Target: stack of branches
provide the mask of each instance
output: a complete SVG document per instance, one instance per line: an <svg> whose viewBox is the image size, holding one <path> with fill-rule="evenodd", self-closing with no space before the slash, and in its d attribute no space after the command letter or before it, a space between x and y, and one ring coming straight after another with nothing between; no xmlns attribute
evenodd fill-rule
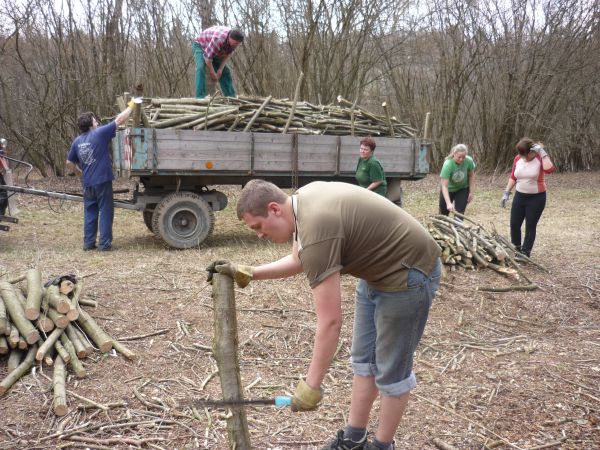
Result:
<svg viewBox="0 0 600 450"><path fill-rule="evenodd" d="M386 115L378 115L339 96L336 105L316 105L306 102L299 102L294 100L244 96L234 98L217 96L202 98L145 98L141 118L145 127L160 128L247 132L291 133L315 135L336 135L406 137L411 138L415 136L415 130L390 114L386 103L381 104Z"/></svg>
<svg viewBox="0 0 600 450"><path fill-rule="evenodd" d="M99 326L89 313L82 309L81 305L95 306L95 302L86 300L82 296L83 285L81 280L75 283L66 277L55 278L55 283L45 287L42 283L42 277L39 269L30 269L24 275L11 280L0 280L0 355L7 355L4 359L7 365L7 376L0 381L0 396L5 394L16 381L26 374L37 363L53 366L53 410L58 417L68 413L66 384L68 368L71 368L76 377L81 378L86 376L86 370L81 360L90 355L96 348L103 353L110 352L113 348L129 359L135 359L135 354L118 342Z"/></svg>
<svg viewBox="0 0 600 450"><path fill-rule="evenodd" d="M479 287L478 290L494 292L501 292L513 290L534 290L539 287L528 278L517 261L534 265L543 270L545 269L520 252L505 238L494 229L491 233L480 224L455 211L454 217L441 215L432 216L427 226L430 233L442 250L442 262L447 265L453 270L457 267L474 270L481 268L489 268L513 280L518 283L509 287Z"/></svg>

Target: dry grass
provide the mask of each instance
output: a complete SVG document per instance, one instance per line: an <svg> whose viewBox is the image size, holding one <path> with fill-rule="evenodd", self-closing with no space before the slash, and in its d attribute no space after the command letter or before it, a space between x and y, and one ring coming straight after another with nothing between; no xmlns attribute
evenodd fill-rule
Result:
<svg viewBox="0 0 600 450"><path fill-rule="evenodd" d="M399 449L433 449L432 438L438 438L461 449L477 449L503 438L517 448L530 449L556 443L552 448L585 449L600 448L600 302L600 173L556 174L549 177L549 202L540 223L533 258L551 270L549 274L529 268L528 273L542 288L538 292L480 293L476 286L509 284L494 272L449 272L438 294L414 368L420 383L395 440ZM89 375L84 380L69 379L67 389L101 403L126 402L105 412L76 409L81 402L71 397L70 414L60 419L53 416L48 381L37 373L23 378L0 402L0 449L60 447L69 441L42 438L89 423L95 426L146 421L144 425L89 430L78 435L99 440L94 445L72 442L70 448L133 448L117 439L158 438L144 448L186 449L197 448L223 449L228 447L223 410L199 410L196 418L190 408L162 409L158 406L193 397L220 397L218 377L212 376L216 365L209 351L212 337L211 288L205 282L204 267L218 257L257 265L284 256L291 248L260 241L237 221L231 207L217 214L215 233L200 249L181 251L166 250L146 228L139 213L116 210L114 253L82 252L81 247L82 210L80 204L49 202L58 213L49 210L47 199L20 196L21 220L9 233L0 234L0 264L11 276L37 265L46 277L63 273L86 275L84 291L100 305L90 313L116 338L167 329L168 333L127 343L140 357L134 364L118 356L97 354L84 362ZM247 397L261 397L290 392L308 367L315 325L311 293L302 275L293 279L259 282L237 292L241 371ZM255 449L315 449L343 426L348 409L351 375L348 363L353 306L354 279L343 278L345 322L339 351L326 379L324 404L316 412L299 414L267 407L246 410ZM506 177L480 177L474 204L467 211L470 217L507 235L509 211L497 207ZM437 209L436 176L405 184L407 210L423 221ZM76 190L76 180L38 180L36 187ZM238 188L224 188L233 204ZM5 365L0 359L0 377L4 377Z"/></svg>

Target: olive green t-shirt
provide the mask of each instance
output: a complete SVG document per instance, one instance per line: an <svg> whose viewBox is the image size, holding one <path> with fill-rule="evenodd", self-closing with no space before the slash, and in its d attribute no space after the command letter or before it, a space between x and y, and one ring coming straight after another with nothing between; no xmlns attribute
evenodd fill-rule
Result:
<svg viewBox="0 0 600 450"><path fill-rule="evenodd" d="M361 187L345 183L320 181L308 184L297 191L295 200L300 261L312 289L336 271L366 280L372 287L385 292L407 290L407 269L416 268L427 274L431 272L440 254L440 248L424 227L406 212L385 198Z"/></svg>

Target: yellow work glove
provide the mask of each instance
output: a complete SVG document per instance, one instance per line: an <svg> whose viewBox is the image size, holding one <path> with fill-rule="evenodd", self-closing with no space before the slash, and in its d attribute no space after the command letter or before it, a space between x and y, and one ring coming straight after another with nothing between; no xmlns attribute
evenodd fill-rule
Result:
<svg viewBox="0 0 600 450"><path fill-rule="evenodd" d="M141 104L142 102L142 98L140 97L134 97L128 102L127 107L132 109L134 108L134 104Z"/></svg>
<svg viewBox="0 0 600 450"><path fill-rule="evenodd" d="M252 266L242 265L237 265L224 260L218 260L211 263L206 269L208 273L207 280L208 282L212 282L213 274L216 273L226 274L233 278L239 287L243 288L247 286L253 278L253 273L254 269Z"/></svg>
<svg viewBox="0 0 600 450"><path fill-rule="evenodd" d="M292 401L291 409L295 412L304 411L312 411L317 409L318 405L322 398L322 391L319 389L315 389L308 385L304 380L300 380L296 388Z"/></svg>

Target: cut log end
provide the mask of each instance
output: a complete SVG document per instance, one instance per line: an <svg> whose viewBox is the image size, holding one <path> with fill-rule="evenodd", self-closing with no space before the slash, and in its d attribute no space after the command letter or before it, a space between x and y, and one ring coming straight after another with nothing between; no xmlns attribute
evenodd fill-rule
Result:
<svg viewBox="0 0 600 450"><path fill-rule="evenodd" d="M67 327L67 326L70 322L67 316L65 315L59 315L53 319L56 327L63 329Z"/></svg>
<svg viewBox="0 0 600 450"><path fill-rule="evenodd" d="M113 347L113 345L111 341L106 341L108 342L104 342L99 345L99 350L103 353L107 353L111 351Z"/></svg>
<svg viewBox="0 0 600 450"><path fill-rule="evenodd" d="M55 405L53 409L55 414L55 415L60 417L65 416L68 412L68 407L65 405L61 405L63 404L59 405Z"/></svg>
<svg viewBox="0 0 600 450"><path fill-rule="evenodd" d="M38 331L37 330L33 330L24 338L26 338L26 342L31 345L32 344L36 343L39 340L40 336Z"/></svg>
<svg viewBox="0 0 600 450"><path fill-rule="evenodd" d="M55 324L54 323L51 319L47 318L40 318L37 323L39 330L40 328L43 332L47 333L51 331L55 328Z"/></svg>
<svg viewBox="0 0 600 450"><path fill-rule="evenodd" d="M79 311L76 309L70 309L66 314L67 319L71 322L76 321L79 317Z"/></svg>
<svg viewBox="0 0 600 450"><path fill-rule="evenodd" d="M37 309L33 308L29 308L25 310L25 315L28 320L33 321L39 318L40 314L39 308Z"/></svg>

